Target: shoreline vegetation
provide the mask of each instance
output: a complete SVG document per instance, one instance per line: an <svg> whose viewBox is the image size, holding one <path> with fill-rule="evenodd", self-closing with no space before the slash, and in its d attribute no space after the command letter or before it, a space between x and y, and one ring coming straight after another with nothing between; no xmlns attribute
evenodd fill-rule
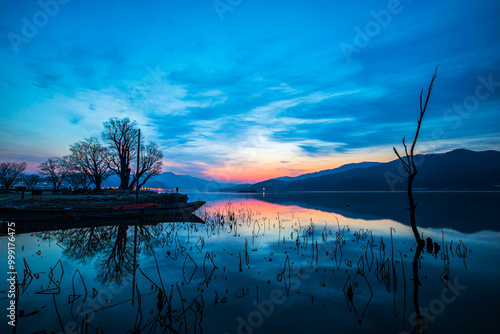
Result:
<svg viewBox="0 0 500 334"><path fill-rule="evenodd" d="M28 190L34 189L42 182L50 185L53 191L68 189L87 191L93 188L97 192L103 191L103 182L114 174L120 178L120 189L125 190L140 189L152 178L162 173L163 154L156 143L151 141L146 145L136 122L126 118L120 119L113 117L102 124L104 128L101 133L102 142L96 137L86 138L69 146L70 154L59 157L49 157L43 162L38 165L39 172L35 174L26 174L27 162L18 162L6 161L0 162L0 186L3 192L8 192L12 189L21 188Z"/></svg>

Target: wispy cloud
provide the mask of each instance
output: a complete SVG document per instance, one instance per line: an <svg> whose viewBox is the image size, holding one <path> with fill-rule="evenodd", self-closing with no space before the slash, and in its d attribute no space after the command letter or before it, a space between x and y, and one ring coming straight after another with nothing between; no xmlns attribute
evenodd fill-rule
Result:
<svg viewBox="0 0 500 334"><path fill-rule="evenodd" d="M492 77L495 84L500 81L500 35L496 34L500 9L498 1L429 2L424 6L418 2L403 2L404 9L348 63L338 46L341 42L354 40L356 26L364 27L372 11L387 5L374 0L353 4L322 0L316 3L254 0L238 8L238 12L221 23L210 1L152 2L146 5L133 2L114 3L91 0L86 2L69 2L32 38L20 46L17 55L6 37L9 32L22 33L22 17L30 17L41 8L37 3L4 2L0 15L0 60L4 65L0 69L1 158L40 161L48 156L65 154L70 144L85 137L99 135L104 121L111 117L128 117L137 121L147 139L157 141L165 154L165 170L228 180L259 180L266 177L307 172L363 160L381 160L393 158L391 148L414 131L420 89L426 87L436 65L441 64L421 137L422 150L436 151L460 147L498 149L500 90L494 83L490 95L467 115L446 112L475 94L479 76Z"/></svg>
<svg viewBox="0 0 500 334"><path fill-rule="evenodd" d="M269 104L255 108L250 111L250 117L257 117L275 116L286 111L286 110L297 106L303 104L305 105L319 103L325 100L336 97L345 95L354 94L359 92L359 90L354 91L343 92L333 93L315 92L308 95L270 102Z"/></svg>

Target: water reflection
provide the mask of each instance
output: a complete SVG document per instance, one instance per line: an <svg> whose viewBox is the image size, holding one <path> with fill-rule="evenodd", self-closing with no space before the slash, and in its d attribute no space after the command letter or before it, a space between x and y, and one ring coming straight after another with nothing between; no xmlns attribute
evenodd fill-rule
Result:
<svg viewBox="0 0 500 334"><path fill-rule="evenodd" d="M63 250L63 255L68 259L83 265L95 264L95 280L109 288L89 291L81 271L77 269L71 279L71 294L67 297L73 322L69 323L71 328L99 333L103 330L93 325L92 320L98 317L100 312L106 313L106 310L124 305L128 301L137 308L135 325L128 332L139 333L146 329L167 328L176 333L188 328L200 331L203 308L203 295L198 295L188 304L177 285L170 286L170 292L164 287L154 249L162 242L173 243L174 239L171 235L175 228L166 228L155 226L144 226L136 224L135 226L114 226L76 229L53 232L39 233L38 237L44 240L54 240ZM55 267L50 269L50 284L57 285L57 290L53 288L35 293L37 294L50 292L53 296L68 293L60 289L64 271L60 260ZM141 254L145 258L152 256L156 263L156 271L159 277L159 284L155 283L155 278L150 277L153 273L143 271L140 267ZM156 308L149 312L150 316L147 322L143 320L142 300L149 296L156 298ZM119 293L119 297L126 297L127 293L125 288L130 285L132 275L131 295L128 300L115 303L110 302ZM183 311L179 314L178 309L172 309L173 299L177 291ZM150 282L150 291L144 293L135 280ZM63 332L67 331L67 326L62 323L55 297L54 306ZM61 272L59 279L53 279L55 272ZM21 286L27 288L26 274ZM111 299L98 300L103 295ZM73 321L81 319L81 326ZM135 311L127 309L128 314ZM60 270L55 269L60 265Z"/></svg>
<svg viewBox="0 0 500 334"><path fill-rule="evenodd" d="M158 243L153 234L155 229L152 227L139 225L131 226L123 225L125 226L103 226L66 230L48 233L41 233L40 236L43 239L53 238L63 250L63 255L69 259L81 264L88 264L94 262L97 256L99 258L95 263L96 279L105 284L111 283L119 284L125 279L129 278L133 270L138 254L145 252L146 255L151 254L152 250ZM129 238L129 230L135 230L133 238Z"/></svg>
<svg viewBox="0 0 500 334"><path fill-rule="evenodd" d="M420 258L424 245L422 244L418 244L417 248L416 248L412 263L413 276L412 281L413 279L413 303L416 316L416 323L412 333L425 333L427 327L427 323L421 313L419 303L419 289L422 284L421 284L419 276L419 272Z"/></svg>
<svg viewBox="0 0 500 334"><path fill-rule="evenodd" d="M421 227L446 228L451 228L458 231L470 233L483 230L500 231L497 205L500 201L500 192L414 192L415 199L419 204L416 216ZM289 193L279 194L267 193L265 197L259 194L253 196L266 202L284 205L291 205L339 214L347 218L372 220L388 219L403 223L408 221L408 200L406 192L312 192L308 193Z"/></svg>
<svg viewBox="0 0 500 334"><path fill-rule="evenodd" d="M154 226L119 226L87 228L18 236L18 254L26 259L24 278L20 276L20 310L25 311L19 321L20 332L52 331L57 332L130 332L134 333L193 332L217 333L304 332L311 330L320 333L342 332L361 333L423 333L427 331L461 330L450 320L457 316L453 309L468 304L473 296L466 294L456 296L457 287L465 282L470 290L481 294L481 286L477 287L476 272L484 272L484 264L496 258L495 248L479 247L477 237L486 245L488 240L499 241L498 234L476 234L472 236L449 230L422 229L427 245L418 247L408 226L387 220L370 221L345 217L337 214L304 208L294 205L287 206L247 199L228 204L227 200L212 202L202 215L207 224L161 224ZM492 269L489 275L480 278L493 280L499 275ZM476 312L485 312L486 306L481 306ZM443 288L447 299L441 300ZM454 295L455 301L447 303Z"/></svg>

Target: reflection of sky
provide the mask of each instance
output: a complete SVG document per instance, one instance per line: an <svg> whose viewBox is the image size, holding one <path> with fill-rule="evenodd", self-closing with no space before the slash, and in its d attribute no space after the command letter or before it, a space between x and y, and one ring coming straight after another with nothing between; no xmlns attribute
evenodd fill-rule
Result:
<svg viewBox="0 0 500 334"><path fill-rule="evenodd" d="M159 267L158 274L155 259L145 252L139 252L139 269L136 280L138 290L141 294L141 311L144 319L149 319L149 311L156 312L158 293L151 284L164 285L167 294L172 290L173 307L179 315L181 308L180 291L186 307L202 293L204 303L203 326L206 333L237 332L239 316L247 322L249 315L257 309L253 302L257 300L263 306L273 293L287 294L287 282L277 279L284 270L287 256L291 265L289 288L290 294L282 304L275 306L271 316L266 317L258 329L267 332L305 332L313 325L316 332L331 333L333 325L338 332L367 333L400 332L404 309L404 288L406 283L406 330L410 329L408 320L412 312L412 275L411 264L415 243L409 227L390 220L368 220L349 218L336 214L292 205L286 206L240 197L232 199L230 206L226 200L214 201L200 211L225 213L224 227L215 227L211 224L192 226L185 224L167 225L150 228L156 242L155 254ZM497 280L500 276L497 255L500 250L500 233L486 231L470 234L444 229L444 247L452 245L452 252L448 251L450 258L450 278L467 287L429 326L437 332L449 331L460 332L469 331L479 320L484 331L488 332L494 327L495 297L498 293ZM26 234L17 237L17 256L25 258L32 271L41 275L21 297L21 308L27 311L41 310L38 314L23 318L20 323L27 329L40 330L40 325L59 331L59 321L54 312L54 303L51 296L33 294L49 284L48 272L60 258L64 266L62 293L56 296L56 301L63 323L71 320L68 296L72 294L72 278L78 268L82 274L89 292L88 300L107 307L131 299L131 275L127 275L120 287L96 280L96 272L101 269L96 266L109 252L100 253L94 262L84 265L63 255L69 241L44 240L34 235ZM424 251L420 266L420 302L422 307L428 307L434 300L439 299L445 286L439 277L443 270L443 258L435 258ZM91 323L108 330L124 332L133 327L138 311L138 303L126 302L97 312ZM361 313L369 299L369 286L357 274L359 258L363 258L366 276L373 291L373 297L363 317L350 313L343 292L348 277L357 277L358 287L354 292L355 305ZM397 280L390 279L390 293L383 283L378 282L375 271L382 259L390 259L393 250ZM373 253L367 249L368 239L359 239L354 235L362 229L371 230L374 241ZM420 229L423 235L442 245L442 234L440 229ZM177 235L179 244L186 248L182 253L163 239L172 230L171 236ZM319 248L312 247L310 234L306 247L304 233L310 226L311 219L315 226L314 242ZM461 239L467 248L465 262L458 256L457 247ZM235 213L238 225L237 231L229 227L228 210ZM337 218L345 247L336 250L335 242L338 230ZM302 227L299 250L296 241L299 219ZM133 229L128 229L127 247L133 242ZM212 273L213 266L210 261L204 260L209 253L217 267ZM76 293L83 293L82 285L76 280ZM266 229L257 233L256 224L263 226L267 222ZM93 287L99 292L96 298L90 298ZM140 250L147 246L147 239L141 239ZM188 255L197 266L185 262ZM394 318L394 299L399 316ZM325 242L322 236L326 221L327 225ZM283 227L279 231L278 213ZM391 226L395 229L391 243ZM0 261L7 260L3 252ZM201 250L201 237L205 243ZM225 296L227 303L220 303ZM314 255L318 254L318 265ZM385 245L382 249L381 237Z"/></svg>
<svg viewBox="0 0 500 334"><path fill-rule="evenodd" d="M283 205L245 198L239 198L230 201L229 207L227 200L219 200L207 206L202 208L210 212L216 208L230 208L241 215L244 215L249 209L253 213L252 218L252 223L256 220L262 223L264 219L273 226L278 224L278 218L286 228L295 228L299 223L303 228L307 228L312 222L319 234L325 226L330 229L337 229L337 220L341 226L347 226L358 229L370 229L375 234L386 237L390 233L389 228L393 227L401 231L405 234L411 233L411 228L400 223L386 219L371 221L361 219L349 218L336 213L326 212L319 210L305 208L295 205Z"/></svg>
<svg viewBox="0 0 500 334"><path fill-rule="evenodd" d="M364 29L367 23L375 22L372 12L379 13L387 8L387 1L338 2L326 1L219 1L240 4L225 11L222 22L212 1L180 1L151 1L147 4L130 1L69 1L32 36L18 45L18 53L8 40L9 33L21 35L25 18L29 21L42 10L38 2L4 1L0 6L1 36L0 48L1 126L2 140L0 155L5 159L29 161L32 167L49 156L66 154L70 144L85 137L98 136L103 122L110 117L129 117L137 121L147 139L158 141L165 154L165 170L227 180L259 181L273 176L292 175L334 167L349 162L393 159L391 147L414 131L420 88L426 87L436 64L440 64L439 74L421 137L420 151L431 152L463 147L480 150L499 147L497 110L499 93L497 89L472 112L447 111L474 94L481 75L498 83L500 76L498 59L500 40L498 25L499 1L401 1L402 12L392 16L389 23L347 60L341 49L342 42L355 46L356 28Z"/></svg>
<svg viewBox="0 0 500 334"><path fill-rule="evenodd" d="M229 201L237 204L244 202L253 205L263 205L261 201L281 205L281 210L288 210L288 206L300 207L299 211L309 208L322 215L327 212L335 214L328 219L335 221L335 216L342 216L344 220L348 218L367 220L375 224L380 221L390 220L400 222L409 225L408 200L406 192L290 192L288 193L244 194L238 193L188 193L190 200L198 200L221 203ZM500 227L497 223L498 217L497 203L500 199L500 193L496 192L413 192L418 208L416 214L418 226L427 228L446 229L470 233L485 230L500 231ZM245 201L249 198L254 198L256 201Z"/></svg>

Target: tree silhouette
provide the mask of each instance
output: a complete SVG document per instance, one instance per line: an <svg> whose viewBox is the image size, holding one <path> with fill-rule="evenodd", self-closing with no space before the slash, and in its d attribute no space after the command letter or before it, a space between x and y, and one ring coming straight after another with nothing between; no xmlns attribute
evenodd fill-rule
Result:
<svg viewBox="0 0 500 334"><path fill-rule="evenodd" d="M109 144L111 154L109 167L120 177L120 188L126 190L134 189L136 184L135 175L131 183L130 181L132 169L131 165L136 163L139 130L137 128L137 123L127 118L120 119L116 118L110 118L104 125L104 129L101 136L104 141ZM145 146L141 145L141 158L138 175L141 186L147 182L151 177L161 173L161 168L163 156L156 143L152 142Z"/></svg>
<svg viewBox="0 0 500 334"><path fill-rule="evenodd" d="M135 159L138 135L137 122L131 122L129 118L119 119L115 117L110 119L104 123L104 129L100 137L108 144L112 152L112 155L110 161L110 168L120 177L121 183L120 188L125 190L132 189L129 187L130 175L131 171L130 166L131 160Z"/></svg>
<svg viewBox="0 0 500 334"><path fill-rule="evenodd" d="M26 187L26 189L30 190L34 188L42 179L42 176L39 174L22 174L21 177L21 179Z"/></svg>
<svg viewBox="0 0 500 334"><path fill-rule="evenodd" d="M414 150L420 131L421 125L430 97L433 87L434 81L437 74L439 64L436 68L427 92L427 96L423 104L423 89L421 90L420 97L420 114L417 120L417 128L414 139L409 152L404 137L402 141L405 152L405 158L401 157L395 147L392 148L407 172L408 176L407 190L409 201L410 221L412 230L416 240L420 246L424 242L420 236L416 225L415 210L417 205L414 201L412 190L413 182L418 172L414 158Z"/></svg>
<svg viewBox="0 0 500 334"><path fill-rule="evenodd" d="M46 176L47 180L52 183L53 190L59 190L60 186L65 179L68 174L74 169L74 164L72 159L67 156L61 157L53 157L49 158L44 162L39 165L40 170L42 175Z"/></svg>
<svg viewBox="0 0 500 334"><path fill-rule="evenodd" d="M141 187L151 178L157 175L162 173L162 168L161 170L163 155L159 148L158 144L151 142L146 146L141 146L141 154L139 170L138 176L139 178L139 187ZM135 173L132 181L130 185L135 185L137 176Z"/></svg>
<svg viewBox="0 0 500 334"><path fill-rule="evenodd" d="M109 167L111 156L108 149L102 146L96 137L90 137L78 142L70 146L71 156L75 163L76 169L81 173L87 176L92 183L94 183L96 190L100 190L102 182L108 178L111 174L111 171Z"/></svg>
<svg viewBox="0 0 500 334"><path fill-rule="evenodd" d="M14 185L20 178L22 174L25 170L27 166L27 162L15 162L5 161L0 163L0 183L5 191L8 191L12 185Z"/></svg>
<svg viewBox="0 0 500 334"><path fill-rule="evenodd" d="M80 188L87 190L89 186L92 182L90 180L88 175L84 173L77 171L73 171L66 176L66 181L69 183L73 190L76 190Z"/></svg>

